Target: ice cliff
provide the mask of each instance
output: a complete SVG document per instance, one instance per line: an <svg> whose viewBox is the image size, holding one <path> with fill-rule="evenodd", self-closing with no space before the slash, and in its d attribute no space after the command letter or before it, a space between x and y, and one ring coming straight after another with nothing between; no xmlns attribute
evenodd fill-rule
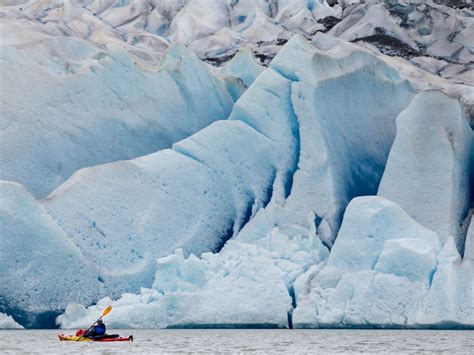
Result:
<svg viewBox="0 0 474 355"><path fill-rule="evenodd" d="M112 161L134 158L166 148L217 120L226 118L232 107L232 101L222 82L210 73L209 69L182 45L173 46L162 59L155 72L146 71L135 65L125 52L110 44L106 50L100 50L79 39L45 36L28 45L12 37L11 43L2 44L2 60L1 64L3 99L8 104L1 106L2 125L3 129L0 144L1 179L18 181L26 186L37 197L45 197L53 190L79 169ZM214 94L211 100L209 92Z"/></svg>
<svg viewBox="0 0 474 355"><path fill-rule="evenodd" d="M10 34L0 45L0 71L2 78L0 153L0 311L13 316L24 327L52 326L55 322L65 328L86 326L109 304L115 306L107 321L111 327L461 327L474 328L474 197L474 111L472 21L474 15L470 1L441 4L435 1L286 1L282 0L198 1L44 1L10 1L0 7L0 26Z"/></svg>
<svg viewBox="0 0 474 355"><path fill-rule="evenodd" d="M128 294L116 301L105 299L88 309L72 304L58 320L63 327L76 327L88 322L100 308L112 303L116 309L109 321L118 328L125 325L142 326L134 319L144 319L144 326L276 326L280 327L363 326L395 327L460 326L472 324L473 304L471 262L460 257L467 233L461 227L469 217L472 149L472 132L458 101L438 91L426 91L417 95L409 80L401 78L391 66L365 51L321 35L313 47L300 37L293 38L237 102L227 124L234 120L243 121L264 135L283 144L285 139L275 127L285 128L278 120L283 116L292 118L297 124L286 129L297 141L290 140L285 151L295 145L292 175L275 180L269 204L256 212L245 226L217 255L204 252L199 259L193 255L186 258L181 250L170 256L158 260L153 287L142 289L139 295ZM418 192L422 189L447 193L442 205L427 201L422 210L404 210L396 203L380 197L353 198L360 195L388 195L391 188L395 200L402 206L430 199L430 194ZM435 227L422 218L436 213L440 216ZM377 103L389 94L392 100L377 111ZM286 108L273 103L275 98L288 103ZM223 138L225 146L230 147L235 139ZM446 305L438 308L439 298L448 299ZM241 296L243 282L246 286L247 297ZM336 106L333 97L343 98Z"/></svg>

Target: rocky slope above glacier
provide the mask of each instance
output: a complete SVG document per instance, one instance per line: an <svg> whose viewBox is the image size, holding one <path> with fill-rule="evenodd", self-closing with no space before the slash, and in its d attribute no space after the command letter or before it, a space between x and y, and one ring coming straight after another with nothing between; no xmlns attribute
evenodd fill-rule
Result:
<svg viewBox="0 0 474 355"><path fill-rule="evenodd" d="M457 82L474 83L472 60L474 29L472 0L441 1L371 0L181 0L177 1L161 0L43 0L9 0L0 8L5 26L20 33L27 31L28 37L35 40L44 34L77 37L97 47L104 47L112 43L126 49L140 63L156 63L158 57L171 43L185 43L201 58L212 63L225 62L234 55L239 48L251 48L262 62L267 63L293 34L298 33L310 39L319 31L367 46L375 51L412 60L417 65ZM14 35L11 39L23 36Z"/></svg>

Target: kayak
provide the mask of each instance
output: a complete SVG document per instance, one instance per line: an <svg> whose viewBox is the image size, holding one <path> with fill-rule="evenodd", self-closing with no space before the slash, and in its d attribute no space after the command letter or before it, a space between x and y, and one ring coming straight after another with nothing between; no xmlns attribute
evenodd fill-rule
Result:
<svg viewBox="0 0 474 355"><path fill-rule="evenodd" d="M64 341L95 342L116 342L133 341L133 336L131 335L128 337L106 337L98 339L93 339L85 337L83 337L75 335L71 335L59 334L58 337L60 341Z"/></svg>

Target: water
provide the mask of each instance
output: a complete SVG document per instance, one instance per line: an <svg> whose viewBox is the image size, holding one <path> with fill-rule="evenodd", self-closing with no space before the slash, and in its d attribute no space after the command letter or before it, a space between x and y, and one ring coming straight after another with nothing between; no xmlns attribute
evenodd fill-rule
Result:
<svg viewBox="0 0 474 355"><path fill-rule="evenodd" d="M169 353L279 353L289 354L302 353L418 353L474 354L474 331L397 330L204 330L127 330L113 331L123 336L134 335L136 341L129 343L59 342L57 338L58 330L0 331L0 353L39 353L43 354L60 353L112 354L121 353L148 353L152 354Z"/></svg>

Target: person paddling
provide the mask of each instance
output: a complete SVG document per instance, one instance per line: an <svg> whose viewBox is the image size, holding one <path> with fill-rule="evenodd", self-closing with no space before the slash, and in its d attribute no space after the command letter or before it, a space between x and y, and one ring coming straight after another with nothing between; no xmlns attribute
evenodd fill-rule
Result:
<svg viewBox="0 0 474 355"><path fill-rule="evenodd" d="M98 319L96 323L83 335L84 337L91 338L101 337L105 335L106 331L106 327L102 319Z"/></svg>

